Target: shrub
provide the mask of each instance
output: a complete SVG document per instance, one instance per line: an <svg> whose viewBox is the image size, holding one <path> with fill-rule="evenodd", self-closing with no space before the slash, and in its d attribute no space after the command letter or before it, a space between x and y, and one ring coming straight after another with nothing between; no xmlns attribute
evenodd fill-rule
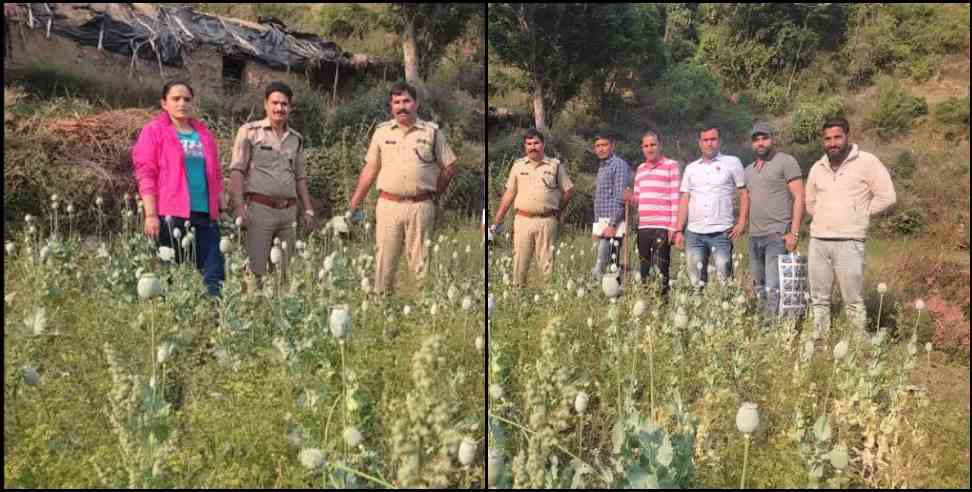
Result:
<svg viewBox="0 0 972 492"><path fill-rule="evenodd" d="M850 86L861 87L868 85L876 74L883 73L892 74L897 72L902 76L920 81L929 79L936 71L938 55L943 55L968 47L968 5L910 4L861 4L856 9L855 18L850 23L857 28L842 49L842 53L845 58Z"/></svg>
<svg viewBox="0 0 972 492"><path fill-rule="evenodd" d="M970 127L970 99L968 95L964 98L958 98L952 97L936 106L934 112L935 120L941 125L946 127L946 135L949 139L959 136L968 134Z"/></svg>
<svg viewBox="0 0 972 492"><path fill-rule="evenodd" d="M900 209L887 218L885 222L887 229L895 235L908 236L917 234L923 229L923 213L917 208Z"/></svg>
<svg viewBox="0 0 972 492"><path fill-rule="evenodd" d="M911 151L905 151L900 153L894 161L893 165L890 170L893 179L896 181L900 179L906 180L912 177L917 167L916 159Z"/></svg>
<svg viewBox="0 0 972 492"><path fill-rule="evenodd" d="M787 108L786 88L782 84L771 82L764 82L756 90L752 91L755 102L759 109L764 112L769 114L776 115L782 114Z"/></svg>
<svg viewBox="0 0 972 492"><path fill-rule="evenodd" d="M701 121L722 102L718 83L706 68L701 65L689 62L677 65L667 72L660 80L655 91L656 101L654 105L655 115L661 123L680 130L689 129L697 122Z"/></svg>
<svg viewBox="0 0 972 492"><path fill-rule="evenodd" d="M797 104L791 115L789 126L789 139L793 142L803 144L817 142L820 134L820 128L826 118L843 115L843 109L842 100L837 95L823 100L816 99Z"/></svg>
<svg viewBox="0 0 972 492"><path fill-rule="evenodd" d="M878 107L867 119L865 123L867 127L876 130L879 136L886 139L900 133L907 132L912 126L915 119L928 113L927 103L923 99L912 96L893 80L884 80L879 85Z"/></svg>

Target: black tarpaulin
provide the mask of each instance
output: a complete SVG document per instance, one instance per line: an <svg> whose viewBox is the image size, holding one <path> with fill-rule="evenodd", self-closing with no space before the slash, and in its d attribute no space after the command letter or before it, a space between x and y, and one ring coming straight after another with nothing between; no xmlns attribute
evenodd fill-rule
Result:
<svg viewBox="0 0 972 492"><path fill-rule="evenodd" d="M312 34L287 31L277 19L261 19L261 23L251 23L195 12L189 7L168 7L151 4L121 3L110 4L100 3L73 4L69 3L18 3L12 18L32 28L70 39L84 45L99 47L109 51L127 56L136 55L145 60L158 60L162 65L184 67L185 57L191 57L192 51L203 45L213 47L223 54L252 60L280 70L289 69L299 70L326 62L350 63L336 44Z"/></svg>

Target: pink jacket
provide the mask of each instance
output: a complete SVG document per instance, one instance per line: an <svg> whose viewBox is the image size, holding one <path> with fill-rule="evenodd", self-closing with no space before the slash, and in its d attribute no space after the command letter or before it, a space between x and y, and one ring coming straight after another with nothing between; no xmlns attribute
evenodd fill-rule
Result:
<svg viewBox="0 0 972 492"><path fill-rule="evenodd" d="M186 218L190 217L190 200L184 160L184 151L170 118L166 112L161 112L156 118L143 127L132 150L132 158L139 187L139 193L143 196L155 196L158 214ZM199 134L204 154L209 200L209 212L212 219L217 221L219 214L219 198L223 190L223 182L216 141L212 134L201 121L190 119L190 124Z"/></svg>

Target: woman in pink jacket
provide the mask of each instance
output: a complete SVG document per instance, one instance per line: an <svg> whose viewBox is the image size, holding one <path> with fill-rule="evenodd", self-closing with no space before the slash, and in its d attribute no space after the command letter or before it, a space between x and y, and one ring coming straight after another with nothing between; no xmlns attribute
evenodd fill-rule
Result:
<svg viewBox="0 0 972 492"><path fill-rule="evenodd" d="M220 235L218 220L222 204L223 182L215 137L201 121L190 118L193 98L193 89L185 81L169 81L163 88L161 106L163 110L158 116L143 127L132 152L132 157L145 212L144 232L160 245L175 249L177 262L182 262L190 251L181 247L182 240L193 230L193 239L187 242L195 258L196 266L201 272L210 295L219 297L221 284L225 278L223 256L219 249Z"/></svg>

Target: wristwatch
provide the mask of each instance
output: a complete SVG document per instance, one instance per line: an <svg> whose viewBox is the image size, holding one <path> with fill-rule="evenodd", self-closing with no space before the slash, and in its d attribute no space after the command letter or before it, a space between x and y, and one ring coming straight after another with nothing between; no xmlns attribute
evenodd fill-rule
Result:
<svg viewBox="0 0 972 492"><path fill-rule="evenodd" d="M313 210L306 210L305 213L306 214L311 216L312 217L316 216L315 215Z"/></svg>

